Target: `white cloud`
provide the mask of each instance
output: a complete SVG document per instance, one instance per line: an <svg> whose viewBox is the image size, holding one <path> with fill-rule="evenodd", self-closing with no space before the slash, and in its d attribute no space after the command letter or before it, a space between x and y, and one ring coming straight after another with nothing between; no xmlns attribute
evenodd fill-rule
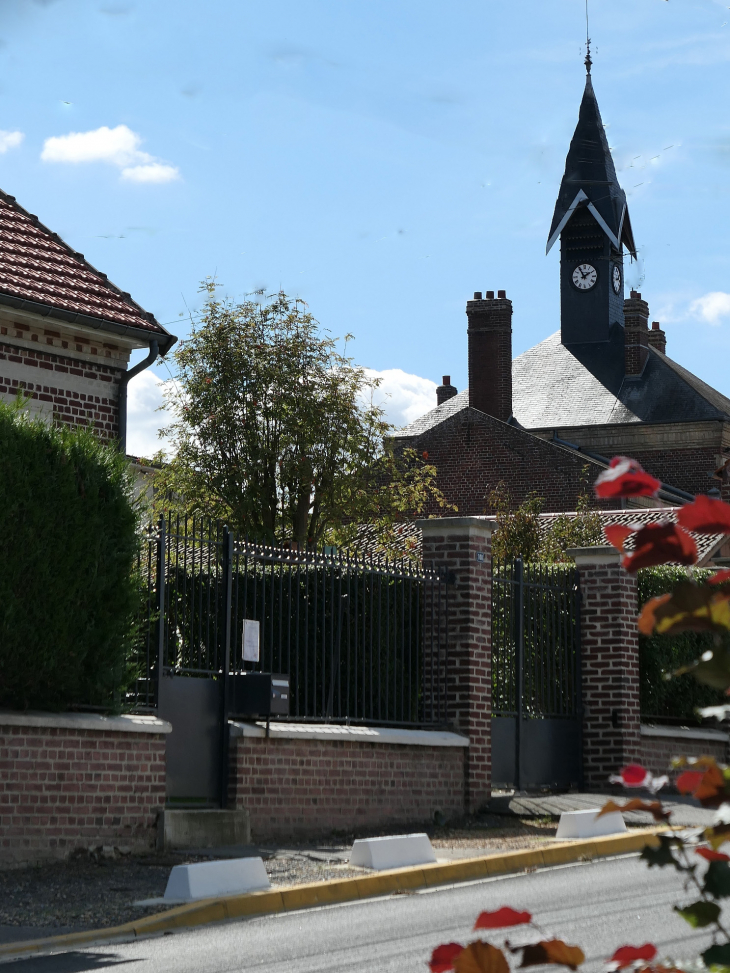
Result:
<svg viewBox="0 0 730 973"><path fill-rule="evenodd" d="M127 167L122 170L122 178L129 181L144 183L165 183L179 178L180 173L177 167L157 162L146 164Z"/></svg>
<svg viewBox="0 0 730 973"><path fill-rule="evenodd" d="M730 293L716 291L707 294L692 302L689 309L691 314L713 325L720 325L721 319L730 316Z"/></svg>
<svg viewBox="0 0 730 973"><path fill-rule="evenodd" d="M407 373L400 369L395 368L381 371L365 369L369 378L381 378L381 383L373 397L375 404L382 405L385 410L387 420L399 428L422 416L436 407L436 383L428 379Z"/></svg>
<svg viewBox="0 0 730 973"><path fill-rule="evenodd" d="M165 441L158 438L159 429L171 422L169 413L165 411L155 411L164 404L163 395L165 382L151 370L147 369L131 380L128 387L128 419L126 452L130 455L150 458L165 446Z"/></svg>
<svg viewBox="0 0 730 973"><path fill-rule="evenodd" d="M9 149L14 148L20 145L24 138L24 133L17 131L11 131L0 130L0 154L6 153Z"/></svg>
<svg viewBox="0 0 730 973"><path fill-rule="evenodd" d="M102 162L119 167L122 171L122 178L136 182L160 183L170 181L179 177L179 170L175 167L161 162L151 155L141 150L142 137L123 124L112 129L106 126L87 132L73 132L63 136L51 137L45 140L41 156L42 161L71 164Z"/></svg>

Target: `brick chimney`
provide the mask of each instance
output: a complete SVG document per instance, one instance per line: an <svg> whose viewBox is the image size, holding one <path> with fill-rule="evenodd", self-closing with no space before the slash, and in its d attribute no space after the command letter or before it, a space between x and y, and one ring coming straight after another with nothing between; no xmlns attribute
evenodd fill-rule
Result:
<svg viewBox="0 0 730 973"><path fill-rule="evenodd" d="M475 292L473 300L467 302L468 334L469 406L506 422L512 414L512 350L511 345L512 323L512 302L506 298L506 291L499 291L496 300L493 291L488 291L483 300L481 292Z"/></svg>
<svg viewBox="0 0 730 973"><path fill-rule="evenodd" d="M660 327L660 323L655 321L648 333L648 337L649 345L663 354L666 354L666 334Z"/></svg>
<svg viewBox="0 0 730 973"><path fill-rule="evenodd" d="M648 304L643 300L640 293L632 290L629 298L625 299L624 304L625 334L625 376L637 376L641 374L648 354L649 338L648 324L649 310Z"/></svg>
<svg viewBox="0 0 730 973"><path fill-rule="evenodd" d="M442 386L437 387L436 391L437 399L437 405L439 405L458 394L458 390L452 384L451 386L450 376L444 374Z"/></svg>

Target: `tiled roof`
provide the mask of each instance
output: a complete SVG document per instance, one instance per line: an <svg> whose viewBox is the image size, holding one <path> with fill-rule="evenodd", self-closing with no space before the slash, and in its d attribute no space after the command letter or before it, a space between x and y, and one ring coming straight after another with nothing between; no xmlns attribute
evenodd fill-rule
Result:
<svg viewBox="0 0 730 973"><path fill-rule="evenodd" d="M152 314L143 310L128 294L120 290L76 252L19 205L14 198L0 191L0 295L11 299L1 301L17 307L29 301L28 310L40 310L32 306L58 311L69 321L77 314L113 325L116 331L128 328L165 337L160 343L167 350L175 340L155 319Z"/></svg>
<svg viewBox="0 0 730 973"><path fill-rule="evenodd" d="M657 508L602 511L595 511L601 519L603 527L611 524L622 524L626 526L638 527L657 522L676 522L678 508L658 507ZM403 553L420 559L422 552L422 531L413 521L396 525L395 533L397 541L403 541ZM706 565L727 539L725 535L692 533L698 550L698 565ZM377 556L377 540L374 528L370 525L361 525L358 530L356 540L352 546L361 556ZM576 517L575 511L562 514L540 514L540 528L545 532L555 519L561 517ZM603 543L608 544L604 534ZM630 540L627 549L632 547Z"/></svg>

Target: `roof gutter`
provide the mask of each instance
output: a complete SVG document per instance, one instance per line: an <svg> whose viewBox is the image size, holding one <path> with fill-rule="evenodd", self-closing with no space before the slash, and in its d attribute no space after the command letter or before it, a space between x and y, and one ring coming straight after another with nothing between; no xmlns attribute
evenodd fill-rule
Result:
<svg viewBox="0 0 730 973"><path fill-rule="evenodd" d="M552 438L552 442L580 453L587 457L603 464L608 468L611 461L606 457L588 450L576 444L563 440L557 436L557 434L553 429ZM670 501L681 500L683 503L694 502L696 497L692 494L667 484L661 482L658 495L665 495L660 498Z"/></svg>
<svg viewBox="0 0 730 973"><path fill-rule="evenodd" d="M129 381L151 365L158 357L160 352L157 339L153 339L149 344L149 353L147 357L131 369L122 373L119 386L118 402L119 418L119 451L126 456L127 424L127 389Z"/></svg>
<svg viewBox="0 0 730 973"><path fill-rule="evenodd" d="M92 328L121 336L126 336L136 340L143 345L150 345L150 336L155 333L145 329L108 321L88 315L61 309L0 293L0 304L19 310L25 310L38 315L61 320L71 324L77 323ZM159 354L164 356L177 341L177 337L167 332L156 322L150 322L157 325L160 330L155 340L158 346Z"/></svg>

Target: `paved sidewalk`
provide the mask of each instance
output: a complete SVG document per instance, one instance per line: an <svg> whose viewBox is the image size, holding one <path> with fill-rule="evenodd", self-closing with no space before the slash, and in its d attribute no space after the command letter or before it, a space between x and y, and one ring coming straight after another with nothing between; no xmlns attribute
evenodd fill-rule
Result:
<svg viewBox="0 0 730 973"><path fill-rule="evenodd" d="M619 794L578 793L535 795L519 793L498 793L494 795L488 807L489 814L519 817L523 819L557 817L564 811L582 810L602 807L610 798L621 805L635 796L648 801L660 799L667 810L672 812L671 824L685 826L707 826L713 824L715 810L702 808L693 798L672 794L665 798L660 794L655 796L646 792L626 791ZM646 826L653 823L653 817L647 812L629 812L624 815L627 825Z"/></svg>

